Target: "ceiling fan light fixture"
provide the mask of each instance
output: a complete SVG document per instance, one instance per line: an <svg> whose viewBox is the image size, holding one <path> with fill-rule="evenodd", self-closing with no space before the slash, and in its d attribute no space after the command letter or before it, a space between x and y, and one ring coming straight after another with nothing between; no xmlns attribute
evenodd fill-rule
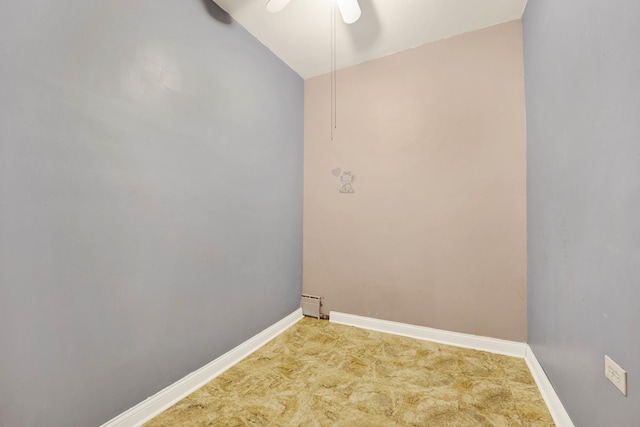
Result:
<svg viewBox="0 0 640 427"><path fill-rule="evenodd" d="M270 12L278 12L285 8L290 1L291 0L268 0L266 6L267 10Z"/></svg>
<svg viewBox="0 0 640 427"><path fill-rule="evenodd" d="M344 22L347 24L351 24L355 22L360 18L361 14L361 10L359 5L358 0L334 0L337 5L339 9Z"/></svg>

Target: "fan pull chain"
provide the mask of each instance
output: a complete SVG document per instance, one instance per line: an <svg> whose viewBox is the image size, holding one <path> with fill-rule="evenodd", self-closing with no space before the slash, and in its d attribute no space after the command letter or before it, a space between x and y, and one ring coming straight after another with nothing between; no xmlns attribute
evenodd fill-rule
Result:
<svg viewBox="0 0 640 427"><path fill-rule="evenodd" d="M334 1L333 24L334 22L333 37L333 75L333 79L334 83L333 87L334 111L334 129L337 129L337 32L336 9L337 7Z"/></svg>
<svg viewBox="0 0 640 427"><path fill-rule="evenodd" d="M336 70L337 66L336 55L336 6L335 2L332 2L331 13L331 140L334 141L334 131L337 127L337 89L336 91L337 83L337 74Z"/></svg>

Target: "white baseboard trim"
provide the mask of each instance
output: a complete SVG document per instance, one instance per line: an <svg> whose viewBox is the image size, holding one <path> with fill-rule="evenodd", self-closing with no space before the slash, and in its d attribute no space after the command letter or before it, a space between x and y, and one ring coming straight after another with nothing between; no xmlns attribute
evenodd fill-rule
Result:
<svg viewBox="0 0 640 427"><path fill-rule="evenodd" d="M330 314L330 322L341 324L382 332L450 345L516 357L524 358L526 353L526 343L517 342L448 331L396 322L331 311Z"/></svg>
<svg viewBox="0 0 640 427"><path fill-rule="evenodd" d="M261 347L297 322L302 318L302 310L298 309L291 314L203 367L191 373L130 409L102 425L101 427L132 427L139 426L148 421L207 383Z"/></svg>
<svg viewBox="0 0 640 427"><path fill-rule="evenodd" d="M525 359L528 366L546 404L556 425L559 427L574 427L574 425L542 367L538 361L534 353L529 345L527 345Z"/></svg>

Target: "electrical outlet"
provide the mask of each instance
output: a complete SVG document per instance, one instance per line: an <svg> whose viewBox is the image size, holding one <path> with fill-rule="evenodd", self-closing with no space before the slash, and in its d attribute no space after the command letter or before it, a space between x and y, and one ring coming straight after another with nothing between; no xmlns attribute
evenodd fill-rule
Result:
<svg viewBox="0 0 640 427"><path fill-rule="evenodd" d="M626 397L627 393L627 373L616 363L612 359L605 355L605 375Z"/></svg>

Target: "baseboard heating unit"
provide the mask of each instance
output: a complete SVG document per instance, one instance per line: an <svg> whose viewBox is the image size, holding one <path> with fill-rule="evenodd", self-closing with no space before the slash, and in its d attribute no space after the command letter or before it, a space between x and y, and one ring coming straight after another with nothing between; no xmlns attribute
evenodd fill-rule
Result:
<svg viewBox="0 0 640 427"><path fill-rule="evenodd" d="M322 304L321 301L321 297L307 294L302 294L301 299L301 306L303 315L320 319L321 315L320 308Z"/></svg>

